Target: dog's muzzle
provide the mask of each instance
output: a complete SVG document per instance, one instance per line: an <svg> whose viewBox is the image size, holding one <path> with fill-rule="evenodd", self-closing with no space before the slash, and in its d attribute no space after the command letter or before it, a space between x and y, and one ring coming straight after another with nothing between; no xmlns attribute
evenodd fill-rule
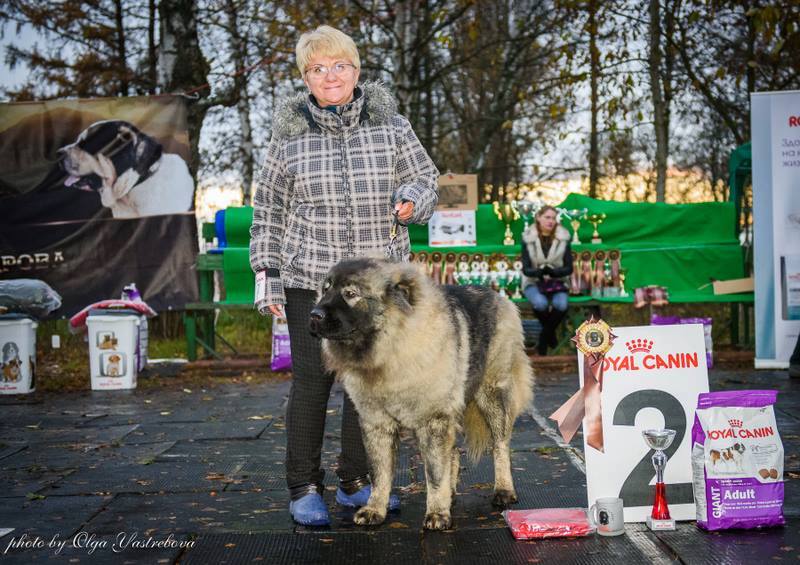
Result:
<svg viewBox="0 0 800 565"><path fill-rule="evenodd" d="M321 308L315 306L310 313L309 322L309 330L312 336L317 338L321 337L320 332L326 316L325 311Z"/></svg>

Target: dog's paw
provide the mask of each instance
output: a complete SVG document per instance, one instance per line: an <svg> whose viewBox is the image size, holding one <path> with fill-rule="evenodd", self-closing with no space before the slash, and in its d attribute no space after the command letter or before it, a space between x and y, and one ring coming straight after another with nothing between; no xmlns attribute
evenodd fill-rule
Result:
<svg viewBox="0 0 800 565"><path fill-rule="evenodd" d="M504 508L512 504L517 503L518 499L514 491L504 490L499 490L495 492L492 502L492 505L496 507Z"/></svg>
<svg viewBox="0 0 800 565"><path fill-rule="evenodd" d="M449 529L452 524L452 519L450 513L438 512L431 512L426 515L424 522L424 528L428 530L442 530Z"/></svg>
<svg viewBox="0 0 800 565"><path fill-rule="evenodd" d="M386 515L385 511L381 511L365 506L358 510L355 514L353 519L356 524L361 525L377 525L383 523Z"/></svg>

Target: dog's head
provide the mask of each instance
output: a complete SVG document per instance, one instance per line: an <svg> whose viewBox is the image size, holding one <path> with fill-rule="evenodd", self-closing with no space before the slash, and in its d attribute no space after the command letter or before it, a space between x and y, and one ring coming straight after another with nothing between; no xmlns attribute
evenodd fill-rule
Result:
<svg viewBox="0 0 800 565"><path fill-rule="evenodd" d="M120 356L115 354L116 355L110 355L108 359L110 363L120 363L118 362L122 359L121 358Z"/></svg>
<svg viewBox="0 0 800 565"><path fill-rule="evenodd" d="M731 449L735 452L739 454L743 454L745 450L745 448L744 444L739 443L735 443L732 447Z"/></svg>
<svg viewBox="0 0 800 565"><path fill-rule="evenodd" d="M415 305L420 284L420 273L414 266L396 263L377 258L346 259L333 267L326 278L321 291L321 297L310 314L309 327L312 335L334 341L342 341L365 345L371 343L376 334L395 318L389 312L410 313Z"/></svg>
<svg viewBox="0 0 800 565"><path fill-rule="evenodd" d="M12 342L7 342L3 345L2 352L3 362L7 363L19 357L19 349L16 343Z"/></svg>
<svg viewBox="0 0 800 565"><path fill-rule="evenodd" d="M99 192L104 205L109 206L115 201L126 194L141 178L147 176L150 170L162 155L162 145L128 122L117 120L95 122L81 133L75 142L58 150L59 165L67 175L64 185L87 190L94 190Z"/></svg>

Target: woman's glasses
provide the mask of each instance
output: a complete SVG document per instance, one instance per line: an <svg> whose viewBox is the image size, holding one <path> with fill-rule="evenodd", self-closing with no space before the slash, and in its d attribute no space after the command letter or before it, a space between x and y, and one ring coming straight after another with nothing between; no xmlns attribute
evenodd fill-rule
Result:
<svg viewBox="0 0 800 565"><path fill-rule="evenodd" d="M343 76L347 76L355 70L355 65L344 63L336 63L331 67L320 65L316 65L306 70L306 77L310 80L320 81L325 79L330 74L336 77Z"/></svg>

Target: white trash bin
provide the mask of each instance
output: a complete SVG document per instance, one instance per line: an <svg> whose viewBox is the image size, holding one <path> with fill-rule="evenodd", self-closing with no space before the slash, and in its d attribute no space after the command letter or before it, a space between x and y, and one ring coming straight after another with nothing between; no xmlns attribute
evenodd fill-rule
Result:
<svg viewBox="0 0 800 565"><path fill-rule="evenodd" d="M8 314L0 316L0 394L25 394L35 391L36 337L36 329L38 324L32 318L22 315Z"/></svg>
<svg viewBox="0 0 800 565"><path fill-rule="evenodd" d="M97 310L92 310L87 318L90 364L91 386L92 390L136 389L139 360L138 355L140 316L136 314Z"/></svg>

